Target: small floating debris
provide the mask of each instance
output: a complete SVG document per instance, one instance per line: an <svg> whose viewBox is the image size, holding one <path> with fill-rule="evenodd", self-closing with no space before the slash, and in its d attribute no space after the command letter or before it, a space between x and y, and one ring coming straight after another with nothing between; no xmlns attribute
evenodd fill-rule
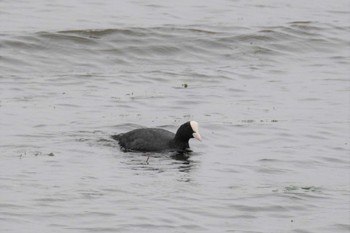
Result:
<svg viewBox="0 0 350 233"><path fill-rule="evenodd" d="M188 86L188 84L187 83L183 83L182 86L183 88L187 88Z"/></svg>
<svg viewBox="0 0 350 233"><path fill-rule="evenodd" d="M28 151L30 152L25 151L19 155L19 158L23 158L23 157L28 155L29 156L33 156L37 157L42 156L50 156L52 157L56 155L52 152L50 153L46 153L39 151Z"/></svg>
<svg viewBox="0 0 350 233"><path fill-rule="evenodd" d="M321 188L320 187L312 186L298 186L290 185L292 186L288 186L284 188L284 191L289 192L315 192L319 193L321 192Z"/></svg>
<svg viewBox="0 0 350 233"><path fill-rule="evenodd" d="M243 123L254 123L255 121L256 120L251 120L247 119L249 120L242 120Z"/></svg>
<svg viewBox="0 0 350 233"><path fill-rule="evenodd" d="M242 123L256 123L260 122L261 123L276 123L279 121L276 119L269 120L265 119L256 120L250 119L246 119L248 120L241 120Z"/></svg>
<svg viewBox="0 0 350 233"><path fill-rule="evenodd" d="M38 151L34 153L34 156L37 156L42 155L42 152Z"/></svg>

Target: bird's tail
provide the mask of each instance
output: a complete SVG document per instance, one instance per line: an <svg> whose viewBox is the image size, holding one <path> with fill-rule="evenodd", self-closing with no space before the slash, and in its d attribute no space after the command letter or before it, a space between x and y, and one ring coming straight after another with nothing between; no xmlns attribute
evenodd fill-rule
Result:
<svg viewBox="0 0 350 233"><path fill-rule="evenodd" d="M118 141L123 134L119 134L117 135L112 135L111 138Z"/></svg>

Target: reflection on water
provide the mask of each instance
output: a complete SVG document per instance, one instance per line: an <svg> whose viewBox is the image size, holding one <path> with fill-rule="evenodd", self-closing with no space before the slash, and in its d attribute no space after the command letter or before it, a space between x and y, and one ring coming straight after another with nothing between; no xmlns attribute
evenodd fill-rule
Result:
<svg viewBox="0 0 350 233"><path fill-rule="evenodd" d="M125 160L121 163L129 165L131 169L136 170L154 171L159 173L169 171L174 171L176 170L180 172L190 173L192 169L198 166L199 161L193 161L191 158L191 153L170 152L162 153L153 153L149 152L145 153L131 152L124 152L123 156Z"/></svg>

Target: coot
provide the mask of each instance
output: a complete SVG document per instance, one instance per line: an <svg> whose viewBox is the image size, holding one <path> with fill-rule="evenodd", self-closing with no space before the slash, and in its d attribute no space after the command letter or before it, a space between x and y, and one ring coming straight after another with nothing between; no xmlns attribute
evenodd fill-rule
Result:
<svg viewBox="0 0 350 233"><path fill-rule="evenodd" d="M166 130L157 128L142 128L133 130L126 133L122 133L117 135L113 135L112 138L118 141L120 146L122 150L127 151L153 152L170 151L185 151L189 149L189 139L195 138L201 142L201 137L199 133L198 124L196 121L189 121L180 126L176 133L176 134Z"/></svg>

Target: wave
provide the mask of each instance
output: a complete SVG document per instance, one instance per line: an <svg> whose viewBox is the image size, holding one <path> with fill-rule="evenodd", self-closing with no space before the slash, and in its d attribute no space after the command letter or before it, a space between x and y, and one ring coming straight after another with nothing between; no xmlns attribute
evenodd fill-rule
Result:
<svg viewBox="0 0 350 233"><path fill-rule="evenodd" d="M40 32L22 35L10 35L4 34L0 35L0 47L2 51L1 64L3 70L10 72L18 70L24 72L40 70L42 66L49 67L64 67L69 70L75 67L84 67L107 68L112 65L157 64L234 64L234 62L249 60L253 58L275 63L282 59L292 59L314 53L323 53L333 57L337 55L339 62L343 63L347 56L338 55L348 44L344 35L348 32L348 28L306 21L307 22L290 22L285 25L254 29L238 27L186 27L170 26L147 28L136 27L120 29L84 30L71 30L52 32Z"/></svg>

